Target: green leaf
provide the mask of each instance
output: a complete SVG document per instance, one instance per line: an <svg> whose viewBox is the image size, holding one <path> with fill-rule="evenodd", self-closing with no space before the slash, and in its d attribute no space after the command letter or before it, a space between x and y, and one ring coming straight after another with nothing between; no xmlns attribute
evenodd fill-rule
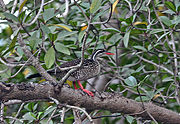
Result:
<svg viewBox="0 0 180 124"><path fill-rule="evenodd" d="M158 38L157 42L162 39L162 38L170 33L171 32L166 32L166 33L162 35Z"/></svg>
<svg viewBox="0 0 180 124"><path fill-rule="evenodd" d="M38 106L38 103L34 105L32 109L33 109L34 112L37 108Z"/></svg>
<svg viewBox="0 0 180 124"><path fill-rule="evenodd" d="M125 79L125 83L129 86L133 87L137 86L137 81L135 77L131 76Z"/></svg>
<svg viewBox="0 0 180 124"><path fill-rule="evenodd" d="M170 1L166 1L165 4L169 9L175 12L176 12L176 8L174 4Z"/></svg>
<svg viewBox="0 0 180 124"><path fill-rule="evenodd" d="M19 8L19 13L20 13L22 9L27 1L28 0L24 0L21 4Z"/></svg>
<svg viewBox="0 0 180 124"><path fill-rule="evenodd" d="M23 114L23 119L26 120L27 120L31 121L37 119L34 117L35 115L34 116L32 112L29 112L27 113L24 115Z"/></svg>
<svg viewBox="0 0 180 124"><path fill-rule="evenodd" d="M163 10L163 14L168 14L173 15L177 13L169 9L164 11Z"/></svg>
<svg viewBox="0 0 180 124"><path fill-rule="evenodd" d="M55 46L56 50L60 52L65 54L70 55L70 52L68 48L64 45L60 43L55 43Z"/></svg>
<svg viewBox="0 0 180 124"><path fill-rule="evenodd" d="M10 78L11 74L11 69L9 69L6 65L2 64L0 64L0 71L5 71L2 73L0 73L0 77L3 78Z"/></svg>
<svg viewBox="0 0 180 124"><path fill-rule="evenodd" d="M41 28L45 34L47 34L51 33L50 29L45 25L41 25Z"/></svg>
<svg viewBox="0 0 180 124"><path fill-rule="evenodd" d="M163 79L162 82L173 82L174 81L173 77L167 77Z"/></svg>
<svg viewBox="0 0 180 124"><path fill-rule="evenodd" d="M5 17L14 21L17 22L19 21L17 17L15 15L5 12L3 14Z"/></svg>
<svg viewBox="0 0 180 124"><path fill-rule="evenodd" d="M91 13L95 14L93 13L97 12L101 5L102 0L92 0L92 2L90 8L90 13Z"/></svg>
<svg viewBox="0 0 180 124"><path fill-rule="evenodd" d="M137 70L136 68L136 72L140 72L143 68L144 70L145 65L140 66Z"/></svg>
<svg viewBox="0 0 180 124"><path fill-rule="evenodd" d="M112 33L113 32L121 33L118 29L114 28L106 28L104 29L103 30L103 31L107 31Z"/></svg>
<svg viewBox="0 0 180 124"><path fill-rule="evenodd" d="M180 22L180 15L178 16L174 16L173 23L173 24L178 25Z"/></svg>
<svg viewBox="0 0 180 124"><path fill-rule="evenodd" d="M45 110L45 111L42 117L43 118L44 118L49 114L56 109L56 107L50 106Z"/></svg>
<svg viewBox="0 0 180 124"><path fill-rule="evenodd" d="M171 26L172 24L171 20L166 16L161 16L159 17L164 24L168 26Z"/></svg>
<svg viewBox="0 0 180 124"><path fill-rule="evenodd" d="M12 40L11 44L9 45L9 49L11 49L10 52L13 53L15 45L17 40L17 36L15 36Z"/></svg>
<svg viewBox="0 0 180 124"><path fill-rule="evenodd" d="M58 38L57 39L61 40L65 37L70 36L78 33L76 32L78 31L73 31L71 32L62 32L58 34Z"/></svg>
<svg viewBox="0 0 180 124"><path fill-rule="evenodd" d="M39 121L42 117L44 113L45 112L38 112L37 119L39 119Z"/></svg>
<svg viewBox="0 0 180 124"><path fill-rule="evenodd" d="M45 22L54 17L55 16L54 12L54 8L48 8L50 9L46 9L43 14L43 19L44 17Z"/></svg>
<svg viewBox="0 0 180 124"><path fill-rule="evenodd" d="M38 45L39 44L43 41L37 37L37 32L34 32L30 38L29 36L29 43L30 47L34 50L36 50Z"/></svg>
<svg viewBox="0 0 180 124"><path fill-rule="evenodd" d="M154 30L150 31L150 34L155 34L161 32L168 31L168 29L163 30L165 29L152 29Z"/></svg>
<svg viewBox="0 0 180 124"><path fill-rule="evenodd" d="M141 46L132 46L136 49L138 49L146 52L147 51L146 48L145 48Z"/></svg>
<svg viewBox="0 0 180 124"><path fill-rule="evenodd" d="M53 47L51 47L47 52L45 55L44 60L47 68L49 68L54 64L55 60L55 52Z"/></svg>
<svg viewBox="0 0 180 124"><path fill-rule="evenodd" d="M15 45L17 40L17 36L19 32L19 30L15 30L17 31L14 31L13 35L12 33L13 38L11 43L9 47L10 48L6 50L2 55L2 56L6 55L9 51L12 53L13 53Z"/></svg>
<svg viewBox="0 0 180 124"><path fill-rule="evenodd" d="M150 79L150 75L146 75L143 80L140 81L138 85L140 86L141 84L145 82L145 79L146 81L149 77Z"/></svg>
<svg viewBox="0 0 180 124"><path fill-rule="evenodd" d="M109 40L109 42L113 44L120 41L122 38L121 34L119 33L117 33L113 35Z"/></svg>
<svg viewBox="0 0 180 124"><path fill-rule="evenodd" d="M129 40L130 30L126 32L123 39L123 40L124 45L127 49Z"/></svg>
<svg viewBox="0 0 180 124"><path fill-rule="evenodd" d="M84 31L81 31L78 36L78 41L81 42L85 33L85 29Z"/></svg>
<svg viewBox="0 0 180 124"><path fill-rule="evenodd" d="M159 93L165 89L165 87L164 87L157 89L158 90L154 93L156 94Z"/></svg>
<svg viewBox="0 0 180 124"><path fill-rule="evenodd" d="M57 35L59 34L55 34L49 33L49 35L48 35L51 41L55 41L57 39Z"/></svg>
<svg viewBox="0 0 180 124"><path fill-rule="evenodd" d="M143 102L151 100L150 99L150 98L146 96L141 96ZM139 96L135 98L136 101L141 102L140 96Z"/></svg>
<svg viewBox="0 0 180 124"><path fill-rule="evenodd" d="M52 119L49 121L48 117L47 119L40 120L39 124L54 124L54 119L52 122Z"/></svg>
<svg viewBox="0 0 180 124"><path fill-rule="evenodd" d="M154 91L146 91L146 95L151 99L153 98L155 94Z"/></svg>
<svg viewBox="0 0 180 124"><path fill-rule="evenodd" d="M129 124L133 124L132 123L134 119L134 117L128 115L127 117L126 115L126 118L129 123Z"/></svg>

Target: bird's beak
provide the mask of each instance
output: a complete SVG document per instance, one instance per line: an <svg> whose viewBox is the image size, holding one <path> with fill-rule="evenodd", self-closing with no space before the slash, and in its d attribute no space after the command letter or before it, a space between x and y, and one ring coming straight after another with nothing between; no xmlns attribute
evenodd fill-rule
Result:
<svg viewBox="0 0 180 124"><path fill-rule="evenodd" d="M106 52L105 53L105 54L110 55L114 55L114 53Z"/></svg>

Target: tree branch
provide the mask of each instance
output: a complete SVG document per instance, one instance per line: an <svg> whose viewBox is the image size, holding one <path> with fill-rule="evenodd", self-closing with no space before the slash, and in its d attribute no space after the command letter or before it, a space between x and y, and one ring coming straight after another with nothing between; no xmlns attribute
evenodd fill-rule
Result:
<svg viewBox="0 0 180 124"><path fill-rule="evenodd" d="M17 99L15 100L21 100L24 102L31 100L35 100L37 99L41 101L48 100L50 101L50 97L57 99L60 103L65 103L65 104L77 106L87 108L85 109L97 110L101 109L102 110L107 110L113 113L120 113L129 114L137 117L141 117L146 120L151 120L151 117L149 117L149 114L158 122L166 123L171 124L179 124L180 120L180 115L177 113L162 107L157 106L152 103L144 103L145 110L143 110L142 104L143 103L134 101L135 100L128 99L122 96L118 93L111 93L103 92L103 98L96 97L90 97L86 95L81 91L72 89L65 86L62 87L64 88L58 89L56 85L53 85L49 83L35 84L37 83L24 83L18 84L8 83L10 84L0 82L0 99L5 102L5 101Z"/></svg>

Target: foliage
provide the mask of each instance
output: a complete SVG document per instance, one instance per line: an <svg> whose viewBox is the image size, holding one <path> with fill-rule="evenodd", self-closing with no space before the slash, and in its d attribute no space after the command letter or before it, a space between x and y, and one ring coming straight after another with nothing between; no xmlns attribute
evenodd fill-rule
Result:
<svg viewBox="0 0 180 124"><path fill-rule="evenodd" d="M35 22L31 24L32 20L38 15L42 3L38 3L38 0L31 1L25 0L14 8L13 0L6 5L6 10L0 9L0 16L3 21L2 24L8 26L1 29L0 40L0 53L1 57L0 70L0 79L6 83L11 82L19 83L23 81L27 82L26 77L31 73L37 72L34 67L27 64L31 63L30 58L27 58L19 43L19 35L21 34L23 40L35 57L37 57L45 69L49 69L61 64L65 61L69 61L81 56L83 51L86 59L95 49L104 48L117 54L113 57L103 57L107 66L102 68L109 68L111 72L109 76L112 78L111 83L107 92L115 91L120 92L125 96L141 102L148 102L152 101L161 104L165 107L180 113L179 101L180 101L179 93L180 77L180 42L180 32L179 28L180 24L180 3L178 0L160 1L139 0L141 1L129 0L120 1L118 0L92 0L91 3L87 1L81 1L68 4L69 8L65 14L67 7L65 2L53 1L46 1L40 14ZM55 115L62 114L62 109L53 113L56 108L54 104L43 102L31 102L24 105L15 123L48 123L46 122L55 123L59 122L59 117L55 117L48 120L52 113ZM124 118L124 114L118 114L117 118L110 118L106 117L101 120L102 123L117 123ZM5 116L14 116L17 112L17 106L10 107L8 105L5 110ZM68 111L65 116L65 123L72 123L74 118L72 111ZM124 123L136 124L138 119L127 114ZM112 114L112 113L100 110L102 115ZM6 122L12 122L14 119L6 118ZM103 22L110 18L111 16L111 21ZM114 81L115 79L120 81L117 83ZM19 63L15 66L13 66L14 63ZM34 1L36 1L37 5L34 5ZM39 80L32 79L34 82ZM111 9L113 3L113 12ZM83 49L85 43L85 52ZM21 65L26 63L27 66ZM93 116L97 116L95 112ZM103 73L109 73L101 71Z"/></svg>

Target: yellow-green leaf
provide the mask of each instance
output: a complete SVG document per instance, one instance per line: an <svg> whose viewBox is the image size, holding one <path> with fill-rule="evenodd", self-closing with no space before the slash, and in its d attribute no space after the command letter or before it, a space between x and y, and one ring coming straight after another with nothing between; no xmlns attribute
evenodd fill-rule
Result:
<svg viewBox="0 0 180 124"><path fill-rule="evenodd" d="M138 25L142 25L140 24L147 25L149 24L147 22L143 22L137 21L138 22L134 22L133 25L133 26Z"/></svg>
<svg viewBox="0 0 180 124"><path fill-rule="evenodd" d="M12 49L10 50L11 54L14 52L14 48L17 40L17 36L15 36L12 41L9 47L9 49Z"/></svg>
<svg viewBox="0 0 180 124"><path fill-rule="evenodd" d="M52 24L52 25L63 28L68 31L71 32L73 31L68 27L68 26L60 24Z"/></svg>
<svg viewBox="0 0 180 124"><path fill-rule="evenodd" d="M114 12L117 5L119 1L120 0L117 0L113 3L112 12Z"/></svg>
<svg viewBox="0 0 180 124"><path fill-rule="evenodd" d="M22 10L22 9L27 1L28 0L24 0L21 4L19 8L19 14Z"/></svg>

